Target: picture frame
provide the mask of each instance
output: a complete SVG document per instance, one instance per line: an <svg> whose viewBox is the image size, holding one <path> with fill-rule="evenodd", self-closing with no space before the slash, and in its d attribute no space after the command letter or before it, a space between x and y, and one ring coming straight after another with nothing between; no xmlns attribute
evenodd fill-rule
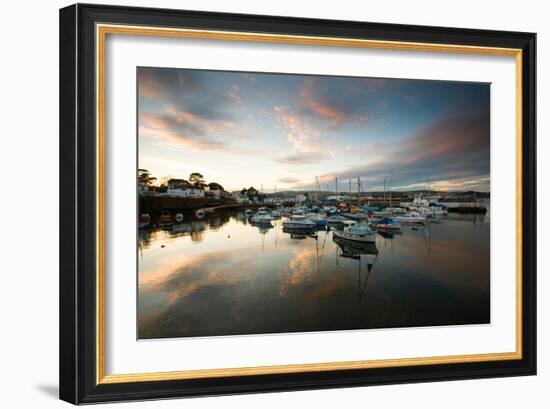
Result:
<svg viewBox="0 0 550 409"><path fill-rule="evenodd" d="M264 392L285 391L527 375L536 375L536 162L535 158L536 100L536 34L527 33L265 16L77 4L60 10L60 399L75 404ZM147 37L188 38L253 43L258 47L270 43L402 51L442 52L456 54L509 56L515 58L516 160L516 266L515 320L516 350L511 352L334 362L144 373L107 374L105 368L106 357L105 326L107 281L105 276L106 176L105 172L106 138L105 109L106 102L105 42L107 37L116 35Z"/></svg>

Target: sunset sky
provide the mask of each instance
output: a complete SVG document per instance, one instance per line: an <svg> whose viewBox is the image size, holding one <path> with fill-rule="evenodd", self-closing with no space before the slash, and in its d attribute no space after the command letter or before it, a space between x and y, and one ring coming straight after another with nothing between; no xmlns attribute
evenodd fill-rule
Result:
<svg viewBox="0 0 550 409"><path fill-rule="evenodd" d="M354 179L353 190L357 189L356 180L359 175L365 190L381 190L392 174L392 190L423 189L429 176L432 189L488 191L490 182L490 84L475 83L233 72L161 68L138 68L138 121L139 167L147 169L161 181L170 177L187 179L190 173L197 171L203 174L207 182L218 182L230 191L252 186L265 191L313 189L316 175L323 190L335 190L335 176L339 181L339 191L347 191L349 178Z"/></svg>

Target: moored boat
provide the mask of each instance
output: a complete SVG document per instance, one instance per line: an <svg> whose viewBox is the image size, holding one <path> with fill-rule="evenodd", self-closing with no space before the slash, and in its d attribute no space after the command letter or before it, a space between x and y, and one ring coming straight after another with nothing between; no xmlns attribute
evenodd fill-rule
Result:
<svg viewBox="0 0 550 409"><path fill-rule="evenodd" d="M349 220L345 218L345 217L337 215L334 215L327 218L327 225L330 226L336 226L343 225L346 220Z"/></svg>
<svg viewBox="0 0 550 409"><path fill-rule="evenodd" d="M399 222L394 219L396 218L388 217L383 217L385 218L375 219L371 222L371 226L375 228L375 229L386 230L400 230L401 226Z"/></svg>
<svg viewBox="0 0 550 409"><path fill-rule="evenodd" d="M398 207L387 207L385 210L389 212L394 215L399 215L404 214L407 212L404 208Z"/></svg>
<svg viewBox="0 0 550 409"><path fill-rule="evenodd" d="M414 212L412 212L401 216L397 216L393 219L400 223L405 224L419 224L424 225L426 222L426 217Z"/></svg>
<svg viewBox="0 0 550 409"><path fill-rule="evenodd" d="M293 215L288 219L282 222L283 228L288 229L312 229L316 227L316 224L303 215Z"/></svg>
<svg viewBox="0 0 550 409"><path fill-rule="evenodd" d="M171 214L167 211L163 211L160 216L159 219L159 224L162 225L168 225L173 223Z"/></svg>
<svg viewBox="0 0 550 409"><path fill-rule="evenodd" d="M333 231L333 236L336 237L347 240L361 242L375 242L376 238L376 230L371 229L368 225L360 224L355 224L344 228L342 231L336 230Z"/></svg>
<svg viewBox="0 0 550 409"><path fill-rule="evenodd" d="M148 213L144 213L140 215L139 226L140 229L148 227L150 222L150 216Z"/></svg>
<svg viewBox="0 0 550 409"><path fill-rule="evenodd" d="M387 209L383 209L385 210L375 211L373 211L372 214L373 216L378 217L389 217L393 216L393 212Z"/></svg>
<svg viewBox="0 0 550 409"><path fill-rule="evenodd" d="M273 219L269 212L265 210L261 210L256 213L256 214L252 216L251 221L253 224L264 225L271 225L271 223Z"/></svg>
<svg viewBox="0 0 550 409"><path fill-rule="evenodd" d="M379 252L374 242L360 242L350 241L340 238L336 236L333 236L333 240L340 248L342 252L339 256L346 258L358 259L362 256L367 255L377 256Z"/></svg>
<svg viewBox="0 0 550 409"><path fill-rule="evenodd" d="M327 219L321 214L314 213L310 213L306 215L307 218L315 223L316 227L325 227L327 224Z"/></svg>
<svg viewBox="0 0 550 409"><path fill-rule="evenodd" d="M342 216L348 219L360 222L360 221L364 221L368 220L368 215L364 213L360 212L356 212L358 213L346 213L342 214Z"/></svg>

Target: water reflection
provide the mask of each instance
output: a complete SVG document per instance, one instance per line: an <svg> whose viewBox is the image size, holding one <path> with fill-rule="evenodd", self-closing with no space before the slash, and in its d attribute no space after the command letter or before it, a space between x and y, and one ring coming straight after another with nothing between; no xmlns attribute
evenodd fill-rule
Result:
<svg viewBox="0 0 550 409"><path fill-rule="evenodd" d="M274 221L272 226L254 226L242 212L216 212L207 214L201 219L191 216L169 227L154 226L139 233L139 295L138 300L139 338L149 338L227 335L284 332L293 332L484 323L489 322L489 230L488 215L454 215L441 222L423 227L403 227L401 234L379 233L375 243L351 243L333 236L330 230L288 231L282 229L283 219Z"/></svg>

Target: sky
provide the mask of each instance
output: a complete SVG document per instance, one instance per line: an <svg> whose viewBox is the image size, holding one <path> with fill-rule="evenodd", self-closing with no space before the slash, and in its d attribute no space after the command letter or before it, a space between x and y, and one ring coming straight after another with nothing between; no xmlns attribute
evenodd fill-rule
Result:
<svg viewBox="0 0 550 409"><path fill-rule="evenodd" d="M360 177L362 191L381 191L385 184L393 190L413 190L425 188L429 179L431 189L446 191L467 190L490 191L490 84L440 81L218 71L186 69L139 67L137 72L139 168L145 168L161 182L171 178L187 178L192 171L202 173L207 182L219 182L228 192L252 186L265 192L315 189L316 176L322 190L336 191L336 177L339 192L347 192L352 179L352 191L357 191L357 177Z"/></svg>

